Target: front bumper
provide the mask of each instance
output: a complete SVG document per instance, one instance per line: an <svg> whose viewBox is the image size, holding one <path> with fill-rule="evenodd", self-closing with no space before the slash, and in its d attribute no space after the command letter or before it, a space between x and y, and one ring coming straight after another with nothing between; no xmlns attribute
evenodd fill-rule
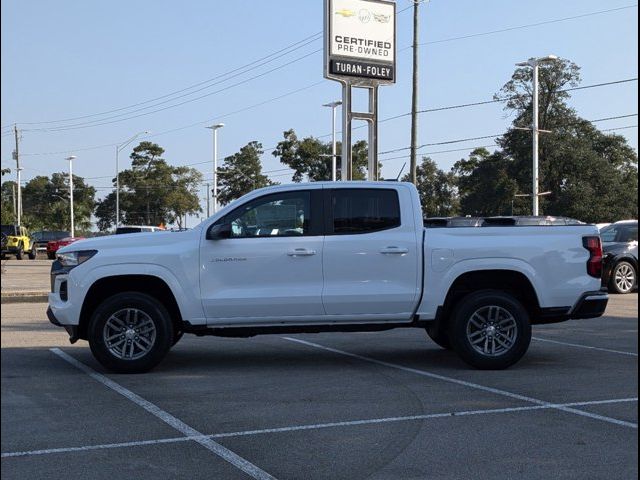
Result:
<svg viewBox="0 0 640 480"><path fill-rule="evenodd" d="M17 246L15 247L9 247L3 248L1 252L3 255L8 254L15 254L19 252L19 248Z"/></svg>
<svg viewBox="0 0 640 480"><path fill-rule="evenodd" d="M69 335L69 339L72 344L77 342L79 338L78 333L78 326L74 325L64 325L59 322L52 310L49 306L46 313L50 322L55 326L62 327L66 330Z"/></svg>

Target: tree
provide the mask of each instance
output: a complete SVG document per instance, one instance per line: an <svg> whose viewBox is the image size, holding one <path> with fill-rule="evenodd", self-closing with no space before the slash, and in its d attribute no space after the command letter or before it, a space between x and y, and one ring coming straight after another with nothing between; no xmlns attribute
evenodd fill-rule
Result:
<svg viewBox="0 0 640 480"><path fill-rule="evenodd" d="M130 156L132 163L131 169L120 172L120 222L127 224L159 225L176 222L181 228L184 217L201 211L197 190L202 180L202 174L193 168L171 166L163 159L164 149L155 143L145 141L136 146ZM110 229L115 223L115 213L116 193L112 192L98 202L96 213L98 228L102 231Z"/></svg>
<svg viewBox="0 0 640 480"><path fill-rule="evenodd" d="M518 189L517 182L511 177L511 162L500 152L490 153L484 148L474 149L467 160L463 159L454 164L452 171L456 177L460 199L460 210L463 215L487 216L511 214L512 202Z"/></svg>
<svg viewBox="0 0 640 480"><path fill-rule="evenodd" d="M417 188L420 196L423 212L423 216L427 217L446 216L454 216L458 214L459 208L459 203L455 183L455 176L451 173L446 173L438 168L436 162L428 157L423 157L422 162L417 168ZM409 173L401 180L407 182L411 181Z"/></svg>
<svg viewBox="0 0 640 480"><path fill-rule="evenodd" d="M32 230L42 229L47 230L70 230L70 207L68 173L53 173L51 177L43 176L36 176L28 182L22 190L23 212L23 223ZM91 228L91 218L95 205L95 188L86 184L83 178L73 175L74 191L74 222L77 229L87 231Z"/></svg>
<svg viewBox="0 0 640 480"><path fill-rule="evenodd" d="M1 224L14 224L16 220L15 211L15 199L16 181L6 181L2 183L0 193L1 191Z"/></svg>
<svg viewBox="0 0 640 480"><path fill-rule="evenodd" d="M591 222L611 221L622 218L637 217L638 200L637 154L627 143L623 136L602 133L591 123L581 118L566 103L570 96L565 88L578 86L580 80L579 67L565 59L540 66L540 128L553 133L541 133L539 174L541 191L551 191L551 196L541 198L541 210L547 214L568 216ZM531 133L516 129L512 129L498 141L505 155L512 160L511 174L518 184L519 192L531 193L532 169ZM505 108L515 114L514 126L529 126L532 122L532 73L530 68L516 69L512 79L501 89L501 94L511 97Z"/></svg>
<svg viewBox="0 0 640 480"><path fill-rule="evenodd" d="M280 142L272 154L280 158L280 162L295 171L292 177L292 182L300 182L306 177L311 181L326 181L331 180L332 166L331 158L332 150L331 142L324 142L314 137L307 137L301 140L297 136L294 130L284 131L284 140ZM368 156L367 141L359 141L352 146L353 180L363 180L367 178ZM337 152L341 150L341 145L338 141ZM340 167L340 156L336 162ZM337 177L341 178L340 170ZM382 167L379 163L379 173Z"/></svg>
<svg viewBox="0 0 640 480"><path fill-rule="evenodd" d="M260 157L263 153L262 144L256 141L252 141L240 149L240 151L224 159L223 166L218 169L218 183L219 189L218 196L218 200L221 205L226 205L232 201L253 190L275 184L266 176L262 172Z"/></svg>

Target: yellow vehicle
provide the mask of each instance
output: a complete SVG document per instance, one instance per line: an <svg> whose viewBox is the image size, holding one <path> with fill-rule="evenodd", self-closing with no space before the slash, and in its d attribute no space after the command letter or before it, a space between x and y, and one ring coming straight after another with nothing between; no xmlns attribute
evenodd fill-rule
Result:
<svg viewBox="0 0 640 480"><path fill-rule="evenodd" d="M25 227L16 225L1 225L1 254L4 259L8 255L15 255L17 260L22 260L26 254L29 259L36 259L36 247L27 230Z"/></svg>

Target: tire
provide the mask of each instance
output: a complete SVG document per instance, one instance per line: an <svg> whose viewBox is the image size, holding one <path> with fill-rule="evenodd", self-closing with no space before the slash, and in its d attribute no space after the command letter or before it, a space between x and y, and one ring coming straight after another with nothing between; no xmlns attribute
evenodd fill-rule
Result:
<svg viewBox="0 0 640 480"><path fill-rule="evenodd" d="M30 251L28 253L28 257L31 261L32 260L36 259L37 255L37 251L35 245L34 245Z"/></svg>
<svg viewBox="0 0 640 480"><path fill-rule="evenodd" d="M16 254L16 259L18 260L22 260L24 257L24 250L22 245L20 245L18 250Z"/></svg>
<svg viewBox="0 0 640 480"><path fill-rule="evenodd" d="M527 351L531 340L531 326L528 313L521 303L512 295L496 290L483 290L465 296L454 311L449 328L449 334L454 350L468 364L481 370L499 370L508 368L519 361Z"/></svg>
<svg viewBox="0 0 640 480"><path fill-rule="evenodd" d="M437 345L446 350L452 350L452 345L448 333L444 325L440 325L440 328L434 324L435 325L430 325L425 328L426 332L433 342L435 342Z"/></svg>
<svg viewBox="0 0 640 480"><path fill-rule="evenodd" d="M56 254L54 253L47 252L47 258L50 260L55 260L56 258Z"/></svg>
<svg viewBox="0 0 640 480"><path fill-rule="evenodd" d="M156 299L146 294L135 292L125 292L109 297L97 307L91 318L88 330L88 338L91 350L96 359L107 369L116 373L143 373L150 370L163 360L173 343L173 325L169 314L164 306ZM115 338L109 345L109 338Z"/></svg>
<svg viewBox="0 0 640 480"><path fill-rule="evenodd" d="M632 264L626 261L620 261L612 270L609 288L611 291L620 294L627 294L632 292L637 286L637 273Z"/></svg>

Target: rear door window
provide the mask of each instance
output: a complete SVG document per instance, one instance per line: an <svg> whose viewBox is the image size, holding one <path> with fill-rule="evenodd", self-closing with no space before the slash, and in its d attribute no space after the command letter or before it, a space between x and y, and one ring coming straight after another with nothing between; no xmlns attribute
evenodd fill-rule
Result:
<svg viewBox="0 0 640 480"><path fill-rule="evenodd" d="M399 201L397 191L393 189L332 189L331 196L332 223L328 227L328 233L338 235L371 233L399 227L401 222Z"/></svg>

